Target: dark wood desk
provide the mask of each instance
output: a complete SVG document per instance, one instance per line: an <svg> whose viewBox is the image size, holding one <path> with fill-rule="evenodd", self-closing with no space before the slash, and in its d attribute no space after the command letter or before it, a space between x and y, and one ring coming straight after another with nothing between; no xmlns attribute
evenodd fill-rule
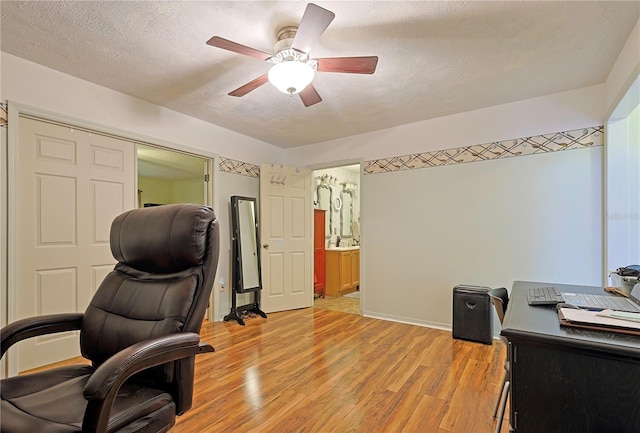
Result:
<svg viewBox="0 0 640 433"><path fill-rule="evenodd" d="M511 411L510 422L512 431L519 433L640 433L640 338L607 332L585 330L560 326L555 307L529 306L526 297L529 288L554 285L562 292L606 294L602 288L582 286L516 281L513 286L501 334L509 341L508 354L510 365L511 396L510 401Z"/></svg>

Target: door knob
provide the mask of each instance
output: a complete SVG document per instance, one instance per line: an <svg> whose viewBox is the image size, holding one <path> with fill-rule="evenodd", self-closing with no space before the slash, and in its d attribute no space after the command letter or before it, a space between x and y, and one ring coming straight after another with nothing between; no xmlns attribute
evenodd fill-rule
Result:
<svg viewBox="0 0 640 433"><path fill-rule="evenodd" d="M266 244L266 243L262 245L264 249L268 249L269 248L269 244Z"/></svg>

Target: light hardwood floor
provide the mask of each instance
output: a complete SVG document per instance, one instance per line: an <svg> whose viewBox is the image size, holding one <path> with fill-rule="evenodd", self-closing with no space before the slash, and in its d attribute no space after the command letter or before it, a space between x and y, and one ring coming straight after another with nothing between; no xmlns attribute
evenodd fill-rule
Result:
<svg viewBox="0 0 640 433"><path fill-rule="evenodd" d="M336 297L326 296L326 297L314 299L314 308L321 308L334 311L339 311L352 314L360 315L360 299L356 298L350 298L342 296L340 297Z"/></svg>
<svg viewBox="0 0 640 433"><path fill-rule="evenodd" d="M259 317L247 319L244 327L234 322L204 323L200 337L215 347L216 353L202 355L197 358L194 403L192 409L178 419L171 433L272 432L286 433L293 432L360 432L457 433L492 432L496 426L491 414L499 391L505 354L504 346L496 340L492 346L452 339L450 332L374 319L318 308L310 308L271 314L266 320ZM508 432L508 423L505 419L501 432Z"/></svg>

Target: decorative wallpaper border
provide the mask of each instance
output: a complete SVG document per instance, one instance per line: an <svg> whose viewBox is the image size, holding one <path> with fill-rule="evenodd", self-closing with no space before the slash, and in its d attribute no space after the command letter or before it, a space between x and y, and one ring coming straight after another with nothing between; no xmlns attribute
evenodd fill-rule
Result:
<svg viewBox="0 0 640 433"><path fill-rule="evenodd" d="M5 100L4 102L0 102L0 127L7 127L8 123L8 104Z"/></svg>
<svg viewBox="0 0 640 433"><path fill-rule="evenodd" d="M228 173L242 175L257 178L259 178L260 170L260 166L249 163L231 159L220 156L219 170Z"/></svg>
<svg viewBox="0 0 640 433"><path fill-rule="evenodd" d="M597 126L567 131L520 138L450 149L372 160L364 162L364 175L377 174L400 171L505 158L600 146L604 145L604 126ZM260 166L224 157L220 157L219 169L224 172L258 178L260 173Z"/></svg>
<svg viewBox="0 0 640 433"><path fill-rule="evenodd" d="M604 125L567 131L521 138L470 146L430 152L365 161L364 174L375 174L448 165L529 155L598 146L602 146L604 142Z"/></svg>

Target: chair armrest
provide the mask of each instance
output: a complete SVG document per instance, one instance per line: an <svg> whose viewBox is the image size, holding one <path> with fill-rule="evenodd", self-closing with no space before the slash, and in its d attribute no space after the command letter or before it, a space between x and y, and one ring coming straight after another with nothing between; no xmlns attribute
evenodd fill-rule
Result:
<svg viewBox="0 0 640 433"><path fill-rule="evenodd" d="M67 314L55 314L26 318L9 324L0 330L0 357L2 357L11 346L20 341L36 336L49 334L76 330L80 329L84 313L69 313Z"/></svg>
<svg viewBox="0 0 640 433"><path fill-rule="evenodd" d="M201 343L199 335L195 333L177 333L143 341L122 350L111 357L97 368L86 383L83 394L88 403L83 422L83 432L101 432L106 431L109 419L109 411L122 384L131 376L141 371L158 365L208 352L214 352L212 345Z"/></svg>

